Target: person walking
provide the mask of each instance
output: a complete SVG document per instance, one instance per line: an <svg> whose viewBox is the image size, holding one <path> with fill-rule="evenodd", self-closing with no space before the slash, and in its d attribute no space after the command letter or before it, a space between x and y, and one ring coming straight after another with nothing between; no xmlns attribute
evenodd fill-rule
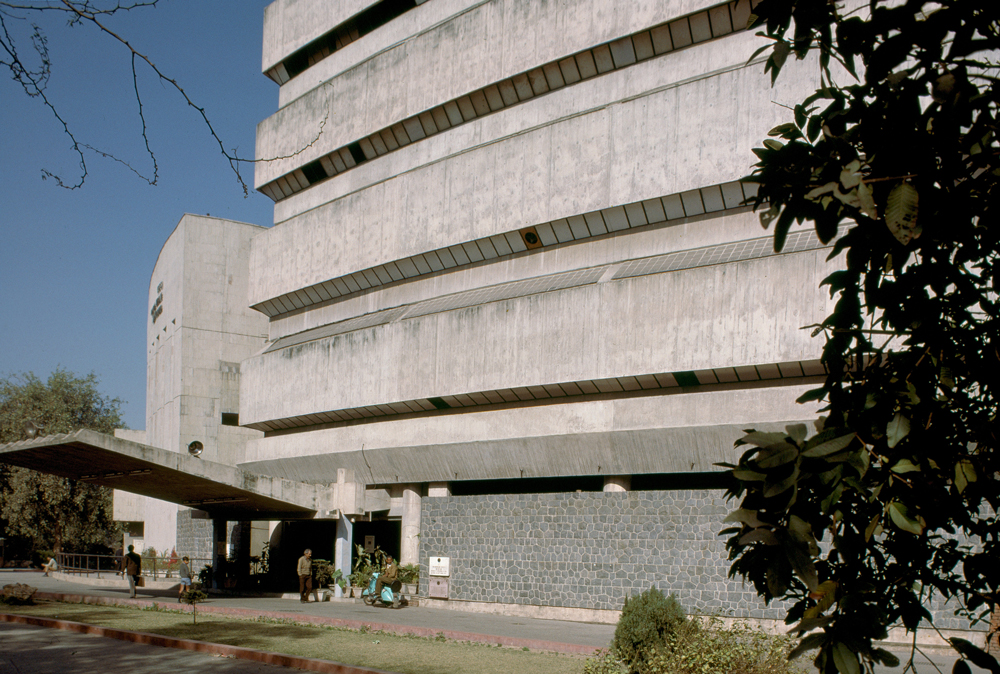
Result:
<svg viewBox="0 0 1000 674"><path fill-rule="evenodd" d="M189 556L183 556L178 568L178 572L180 580L178 602L181 602L183 597L184 593L191 589L192 583L191 573L189 563Z"/></svg>
<svg viewBox="0 0 1000 674"><path fill-rule="evenodd" d="M308 596L312 588L312 565L311 558L312 554L311 549L305 549L303 556L299 558L297 566L297 572L299 580L300 602L305 603L309 602Z"/></svg>
<svg viewBox="0 0 1000 674"><path fill-rule="evenodd" d="M139 582L141 571L141 556L134 551L134 545L129 544L127 549L129 550L122 560L122 566L120 574L128 575L130 598L136 598L136 587Z"/></svg>

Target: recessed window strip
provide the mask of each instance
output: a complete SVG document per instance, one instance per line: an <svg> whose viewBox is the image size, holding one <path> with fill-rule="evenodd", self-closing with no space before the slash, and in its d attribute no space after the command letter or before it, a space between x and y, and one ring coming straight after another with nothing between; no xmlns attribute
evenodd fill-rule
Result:
<svg viewBox="0 0 1000 674"><path fill-rule="evenodd" d="M443 296L371 313L307 330L278 339L263 352L269 353L325 338L400 321L443 312L598 283L609 270L613 271L612 279L616 280L773 256L773 238L768 236L749 240L682 251L505 283ZM831 247L833 242L822 244L811 229L789 233L781 255Z"/></svg>
<svg viewBox="0 0 1000 674"><path fill-rule="evenodd" d="M744 30L751 13L751 0L734 0L577 53L483 88L411 117L332 152L262 186L258 189L276 202L311 186L392 151L472 120L518 104L539 95L683 48Z"/></svg>
<svg viewBox="0 0 1000 674"><path fill-rule="evenodd" d="M554 398L567 399L619 394L625 396L630 394L672 389L696 389L704 386L772 381L776 383L782 381L826 376L827 368L818 359L699 370L636 375L483 391L329 411L252 423L245 426L265 432L296 430L312 430L318 427L361 419L387 420L395 417L456 409L475 412L477 407L515 406Z"/></svg>
<svg viewBox="0 0 1000 674"><path fill-rule="evenodd" d="M336 51L357 40L428 0L383 0L342 23L324 35L291 54L282 61L267 71L265 75L281 86Z"/></svg>
<svg viewBox="0 0 1000 674"><path fill-rule="evenodd" d="M317 304L311 297L329 297L322 302L345 298L372 288L482 261L628 229L657 224L708 213L716 213L739 208L756 195L756 184L733 182L685 192L687 201L679 194L618 206L558 220L420 254L303 288L256 304L252 308L273 318ZM698 206L689 211L685 202Z"/></svg>

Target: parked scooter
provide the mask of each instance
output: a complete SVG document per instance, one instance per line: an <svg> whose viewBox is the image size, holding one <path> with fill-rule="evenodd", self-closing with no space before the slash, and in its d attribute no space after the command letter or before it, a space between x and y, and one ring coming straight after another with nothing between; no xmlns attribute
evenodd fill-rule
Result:
<svg viewBox="0 0 1000 674"><path fill-rule="evenodd" d="M376 598L376 587L377 579L380 573L373 573L368 588L362 591L362 598L365 603L369 605L374 605L379 601L385 606L390 606L394 608L399 608L403 600L401 593L402 584L398 579L389 584L383 585L381 595Z"/></svg>

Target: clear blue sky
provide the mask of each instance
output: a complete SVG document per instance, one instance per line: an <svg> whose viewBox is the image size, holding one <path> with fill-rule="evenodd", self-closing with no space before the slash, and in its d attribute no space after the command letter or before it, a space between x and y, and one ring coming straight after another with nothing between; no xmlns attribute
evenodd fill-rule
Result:
<svg viewBox="0 0 1000 674"><path fill-rule="evenodd" d="M146 323L148 282L159 251L184 212L206 214L268 226L273 218L272 202L253 190L247 199L200 117L176 92L159 83L146 67L140 67L140 85L151 145L160 165L159 185L151 187L116 162L87 153L89 176L81 189L69 191L41 179L43 169L73 177L77 160L58 122L39 101L27 98L5 70L0 81L0 263L0 377L30 371L43 378L60 366L78 374L97 373L103 394L124 399L124 419L131 429L145 427ZM277 110L277 86L260 73L263 0L161 0L158 7L133 10L107 22L178 83L203 107L228 148L237 147L241 155L252 157L256 124ZM53 66L47 93L80 141L111 152L147 173L151 163L144 153L127 49L86 25L67 28L65 19L36 14L31 18L46 31ZM253 165L244 165L245 180L252 187ZM30 45L24 42L22 52L30 55Z"/></svg>

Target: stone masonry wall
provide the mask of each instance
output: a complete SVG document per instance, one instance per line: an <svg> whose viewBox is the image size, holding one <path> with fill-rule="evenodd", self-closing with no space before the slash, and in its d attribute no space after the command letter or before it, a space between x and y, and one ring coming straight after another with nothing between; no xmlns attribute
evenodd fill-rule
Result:
<svg viewBox="0 0 1000 674"><path fill-rule="evenodd" d="M729 578L725 539L717 535L730 508L719 489L614 493L595 492L434 497L422 498L420 548L422 568L430 556L450 557L450 599L483 602L620 610L626 597L636 595L654 585L662 591L675 594L687 612L773 619L783 619L784 609L779 605L766 606L749 585ZM936 626L948 629L968 629L968 621L956 619L951 610L932 606ZM420 593L425 596L428 590L426 573L420 575Z"/></svg>

